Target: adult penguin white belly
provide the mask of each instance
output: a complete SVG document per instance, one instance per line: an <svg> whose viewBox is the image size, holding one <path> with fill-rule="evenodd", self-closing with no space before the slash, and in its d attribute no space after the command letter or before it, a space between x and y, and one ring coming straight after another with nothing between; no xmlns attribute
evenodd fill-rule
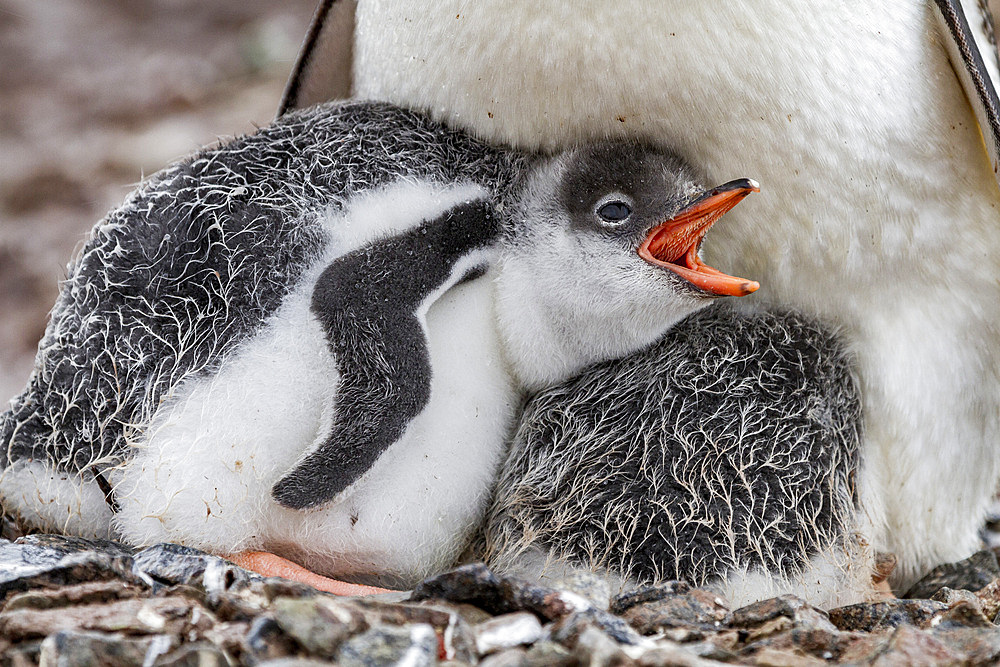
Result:
<svg viewBox="0 0 1000 667"><path fill-rule="evenodd" d="M862 5L755 0L735 3L643 2L564 4L392 0L323 3L282 108L347 93L417 107L486 138L528 148L552 148L596 138L638 136L666 143L697 159L708 173L752 173L768 186L766 193L715 234L707 259L761 280L768 300L812 313L843 330L858 354L866 419L862 499L874 546L899 555L898 580L909 580L937 562L962 558L975 549L978 528L1000 473L998 406L1000 399L1000 192L997 188L995 53L977 3L887 0ZM347 43L355 19L353 50L336 48Z"/></svg>

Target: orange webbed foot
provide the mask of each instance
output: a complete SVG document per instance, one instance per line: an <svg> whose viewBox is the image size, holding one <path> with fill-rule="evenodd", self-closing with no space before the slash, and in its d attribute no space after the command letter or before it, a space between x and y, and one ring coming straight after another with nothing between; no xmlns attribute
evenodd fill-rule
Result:
<svg viewBox="0 0 1000 667"><path fill-rule="evenodd" d="M318 574L289 560L268 552L260 551L249 551L225 556L226 559L243 568L269 577L276 576L306 584L319 590L342 596L362 596L393 592L387 589L339 581Z"/></svg>

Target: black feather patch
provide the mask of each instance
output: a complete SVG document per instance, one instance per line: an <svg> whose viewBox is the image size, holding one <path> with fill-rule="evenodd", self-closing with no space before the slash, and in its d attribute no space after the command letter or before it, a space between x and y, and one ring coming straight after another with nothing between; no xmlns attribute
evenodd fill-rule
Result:
<svg viewBox="0 0 1000 667"><path fill-rule="evenodd" d="M411 420L421 412L430 398L431 370L425 330L417 312L430 296L452 278L456 264L471 252L492 244L499 236L500 226L485 201L459 205L439 218L406 233L368 245L333 262L321 275L313 292L312 309L323 326L340 375L335 416L330 437L275 485L271 494L281 504L298 510L326 503L368 471L383 452L402 435Z"/></svg>

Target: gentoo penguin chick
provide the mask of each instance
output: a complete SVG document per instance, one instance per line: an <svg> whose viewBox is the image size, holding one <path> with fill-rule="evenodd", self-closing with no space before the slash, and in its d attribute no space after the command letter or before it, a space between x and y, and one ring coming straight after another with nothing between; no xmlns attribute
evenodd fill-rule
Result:
<svg viewBox="0 0 1000 667"><path fill-rule="evenodd" d="M556 151L596 140L640 138L670 146L710 174L754 174L772 194L754 203L754 210L735 211L713 238L705 259L767 284L767 300L837 325L857 355L866 422L863 464L858 484L871 544L900 558L893 580L903 589L935 564L962 560L979 547L978 532L1000 477L1000 192L997 188L1000 102L996 96L997 55L984 2L974 0L872 0L860 10L846 3L751 0L725 3L635 0L541 3L524 0L357 0L325 0L283 104L285 108L345 93L430 111L434 117L504 145ZM328 47L346 46L339 61L326 58Z"/></svg>
<svg viewBox="0 0 1000 667"><path fill-rule="evenodd" d="M673 322L719 295L750 293L757 284L722 274L702 264L696 253L709 226L757 186L743 179L705 193L678 159L646 147L608 144L540 159L489 147L398 108L360 103L307 110L221 148L202 153L154 177L96 228L57 302L29 386L0 421L8 458L0 484L3 506L36 526L85 535L116 535L135 545L171 540L219 553L267 549L322 573L403 586L451 562L482 514L523 387L561 379L591 363L634 351L659 337ZM485 265L496 278L459 281ZM537 290L525 281L534 270L548 284ZM596 325L576 311L594 312Z"/></svg>
<svg viewBox="0 0 1000 667"><path fill-rule="evenodd" d="M558 579L569 567L602 571L615 584L629 587L677 579L718 589L736 606L780 594L794 593L822 607L858 602L872 592L867 556L857 541L856 471L859 464L861 405L851 359L839 339L814 322L791 312L743 309L718 304L686 318L655 345L624 360L599 365L580 376L540 392L528 401L509 455L501 472L485 530L487 562L499 571Z"/></svg>
<svg viewBox="0 0 1000 667"><path fill-rule="evenodd" d="M224 554L268 548L336 572L398 572L409 578L450 557L468 527L479 520L502 448L502 437L480 438L479 433L505 432L519 399L503 367L493 323L489 280L473 280L447 290L488 261L498 230L486 214L494 193L520 173L522 156L488 146L410 112L383 104L326 105L290 115L254 134L203 152L153 176L95 228L63 285L26 388L0 418L0 439L5 451L0 491L3 508L35 528L86 536L118 537L136 545L170 540ZM357 387L374 378L395 391L385 398L408 428L389 461L378 456L388 443L375 439L342 443L361 457L350 496L316 514L288 509L271 499L271 488L306 452L337 433L334 414L360 421L385 406ZM346 268L371 242L389 238L368 257L377 265L338 291L330 286L332 267ZM393 329L378 331L378 314L394 310ZM401 353L384 344L387 336L412 348ZM358 320L346 335L337 315ZM465 456L461 471L445 464ZM444 243L436 233L456 228Z"/></svg>

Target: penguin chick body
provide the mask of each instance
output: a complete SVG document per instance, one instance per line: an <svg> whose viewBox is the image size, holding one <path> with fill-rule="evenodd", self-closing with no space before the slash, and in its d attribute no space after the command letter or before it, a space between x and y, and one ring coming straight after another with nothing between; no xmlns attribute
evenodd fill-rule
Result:
<svg viewBox="0 0 1000 667"><path fill-rule="evenodd" d="M706 191L680 159L646 145L602 144L543 158L498 151L396 108L361 103L315 109L285 118L255 135L197 157L156 177L95 230L57 304L29 386L0 423L9 458L0 485L4 506L39 526L90 535L116 532L133 545L172 540L216 552L267 549L326 574L404 585L452 561L482 512L524 387L563 379L587 365L644 347L684 316L723 295L750 293L757 284L707 268L696 254L711 224L757 187L745 178ZM422 386L427 365L432 368L427 399L412 404L397 394ZM436 295L427 313L425 345L412 311ZM493 280L456 281L486 261ZM113 517L100 492L102 485L117 506ZM477 251L497 239L494 259ZM495 208L506 226L503 236L490 212Z"/></svg>
<svg viewBox="0 0 1000 667"><path fill-rule="evenodd" d="M899 557L894 584L904 590L929 567L965 558L979 547L978 532L1000 476L1000 239L997 155L996 55L977 1L880 0L863 4L750 0L729 3L624 1L542 5L536 2L361 0L356 5L353 47L351 77L341 78L356 95L423 109L478 136L522 148L555 150L599 139L639 137L667 144L711 174L754 174L768 189L715 234L706 259L763 282L767 301L812 315L840 329L856 353L867 422L864 464L859 485L872 544ZM299 76L298 91L326 99L333 87L313 89ZM349 0L337 0L329 10L332 18L350 17ZM304 55L300 72L330 64Z"/></svg>
<svg viewBox="0 0 1000 667"><path fill-rule="evenodd" d="M513 178L519 158L388 104L325 105L286 117L255 134L203 152L154 176L100 223L73 264L53 312L27 388L0 418L0 439L7 453L0 485L3 507L37 528L90 536L116 535L135 545L169 540L221 553L267 547L332 571L388 571L411 577L460 548L464 531L480 516L501 450L496 437L479 437L506 427L517 401L499 358L487 280L471 281L442 296L438 293L484 261L474 252L439 277L412 261L391 267L429 298L441 296L426 313L428 363L436 368L425 408L389 461L353 470L357 489L321 514L300 512L277 505L269 493L276 479L332 431L340 387L349 390L314 302L327 267L373 240L419 232L421 223L477 202L488 202L493 189ZM451 487L455 495L438 495L439 504L416 508L435 482ZM373 337L359 325L353 338L360 346ZM397 294L389 290L381 295L388 308ZM417 390L418 377L403 388Z"/></svg>
<svg viewBox="0 0 1000 667"><path fill-rule="evenodd" d="M601 364L563 384L542 391L528 401L497 484L485 531L487 562L497 570L558 579L569 568L598 570L623 587L678 579L718 589L736 606L780 594L795 593L820 606L855 603L871 593L870 557L857 541L857 475L861 436L861 402L850 356L835 335L808 319L790 312L740 309L721 304L688 317L653 346L622 361Z"/></svg>

